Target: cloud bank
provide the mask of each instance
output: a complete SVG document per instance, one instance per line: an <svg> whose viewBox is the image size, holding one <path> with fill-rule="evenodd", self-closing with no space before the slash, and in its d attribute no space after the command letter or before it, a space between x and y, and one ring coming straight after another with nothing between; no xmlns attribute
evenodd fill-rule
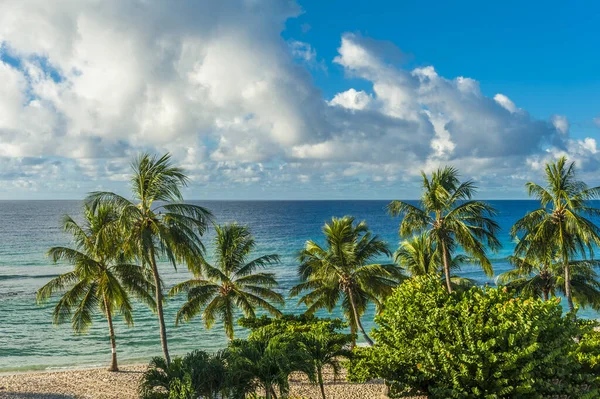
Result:
<svg viewBox="0 0 600 399"><path fill-rule="evenodd" d="M429 171L445 164L457 165L465 175L475 177L484 190L519 193L525 180L537 176L544 161L565 154L578 161L585 174L600 169L600 157L595 138L571 139L569 121L558 114L547 120L535 120L502 92L486 98L475 80L465 77L447 78L439 75L433 66L405 69L406 55L392 44L349 33L342 35L336 59L323 61L312 44L280 37L287 21L303 12L295 2L279 0L228 0L218 1L67 0L55 1L0 2L0 197L78 197L89 189L123 189L130 158L141 151L170 152L192 175L191 197L239 198L238 192L256 198L324 198L416 197L419 170ZM347 76L364 80L371 88L367 91L351 88L326 99L312 80L311 70L325 70L329 62L332 68L342 68Z"/></svg>

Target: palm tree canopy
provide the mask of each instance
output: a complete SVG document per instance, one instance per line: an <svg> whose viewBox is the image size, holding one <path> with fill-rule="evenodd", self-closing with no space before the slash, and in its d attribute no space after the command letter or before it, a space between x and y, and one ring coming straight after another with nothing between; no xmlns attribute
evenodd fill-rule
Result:
<svg viewBox="0 0 600 399"><path fill-rule="evenodd" d="M548 164L545 169L547 186L543 187L533 182L527 183L528 195L540 201L541 207L531 212L515 223L511 231L512 236L521 238L515 250L518 255L533 256L533 252L550 245L559 247L562 252L570 258L577 255L585 257L588 253L593 258L594 246L600 245L600 228L588 218L600 216L600 210L592 206L589 201L600 198L600 187L589 188L584 182L577 179L574 162L567 165L567 157L561 157L557 162Z"/></svg>
<svg viewBox="0 0 600 399"><path fill-rule="evenodd" d="M342 218L334 218L323 227L326 245L324 247L311 240L307 241L304 249L299 253L299 275L301 283L291 289L290 296L297 296L308 290L299 300L299 304L304 304L308 307L305 313L310 314L325 307L330 313L341 300L341 305L351 326L357 322L353 318L349 295L351 292L355 299L359 316L363 314L369 302L374 302L380 309L384 300L404 277L394 264L371 263L378 257L391 256L386 243L370 232L365 221L356 223L353 217L346 216Z"/></svg>
<svg viewBox="0 0 600 399"><path fill-rule="evenodd" d="M487 256L487 250L496 251L500 248L500 243L496 236L500 226L492 219L496 214L495 209L485 202L471 200L476 191L476 185L471 181L460 182L458 170L452 167L445 167L434 172L430 178L422 172L424 190L418 207L405 202L396 200L389 203L387 209L392 216L403 216L399 230L400 237L408 237L412 235L428 232L430 240L440 247L444 246L447 253L451 255L460 247L468 257L477 261L488 276L493 275L493 267Z"/></svg>
<svg viewBox="0 0 600 399"><path fill-rule="evenodd" d="M152 296L154 288L148 281L145 270L137 265L129 264L127 258L115 248L119 247L122 238L118 229L118 216L113 207L105 204L94 208L85 205L84 212L85 221L82 226L69 216L64 216L63 229L72 235L75 248L65 247L52 247L47 254L54 262L65 261L73 265L74 269L51 280L37 292L37 302L44 303L55 293L59 292L64 294L55 306L53 318L57 325L70 318L74 331L78 333L86 332L92 322L92 313L99 308L101 313L106 315L108 305L111 311L117 311L129 325L133 325L132 307L128 293L132 293L154 308Z"/></svg>
<svg viewBox="0 0 600 399"><path fill-rule="evenodd" d="M575 282L570 263L573 258L594 258L594 248L600 245L600 229L590 218L600 216L600 210L591 206L590 201L600 197L600 187L589 188L583 181L577 179L574 161L568 165L566 157L562 157L555 162L546 164L546 186L544 187L532 182L526 184L530 196L539 199L541 207L529 213L515 223L511 231L512 236L520 240L515 249L515 255L523 257L527 260L534 259L550 249L556 248L562 263L564 275L563 279L565 296L570 310L574 310L574 295L573 291Z"/></svg>
<svg viewBox="0 0 600 399"><path fill-rule="evenodd" d="M187 261L203 255L204 247L200 239L212 219L212 214L206 208L182 202L181 188L187 185L188 179L182 169L172 165L170 155L166 154L160 157L143 153L132 165L134 173L131 178L133 201L111 192L91 192L86 200L93 209L100 204L107 203L118 209L120 222L125 231L129 232L126 243L130 251L141 258L144 264L150 264L154 254L162 254L176 267L178 261Z"/></svg>
<svg viewBox="0 0 600 399"><path fill-rule="evenodd" d="M437 248L435 242L430 239L428 232L423 232L408 239L402 241L394 255L394 261L412 277L430 275L441 275L443 271L443 263L441 253ZM451 271L458 272L463 264L476 264L477 261L463 254L456 254L450 261L449 267ZM454 275L449 276L454 289L469 288L477 284L474 280Z"/></svg>
<svg viewBox="0 0 600 399"><path fill-rule="evenodd" d="M170 290L170 296L182 292L187 292L188 300L178 312L176 322L189 321L204 309L202 316L208 329L212 326L217 317L223 320L228 337L233 339L233 327L234 309L239 309L247 317L255 317L255 312L257 308L263 309L275 316L281 315L280 310L272 304L282 305L284 301L282 295L273 290L278 285L274 273L259 272L258 269L262 269L279 263L279 256L274 254L261 256L251 260L247 259L256 247L255 240L247 227L233 223L215 227L216 235L214 241L214 256L215 264L211 265L204 258L199 258L197 264L193 269L195 278L176 285Z"/></svg>
<svg viewBox="0 0 600 399"><path fill-rule="evenodd" d="M508 259L515 268L499 275L496 280L498 284L502 284L522 295L543 298L545 294L548 296L565 295L564 266L556 252L554 257L533 257L528 259L517 256L512 256ZM574 302L584 308L588 306L596 310L600 310L600 287L599 276L596 271L600 266L600 260L571 260L569 264L571 271L571 280Z"/></svg>

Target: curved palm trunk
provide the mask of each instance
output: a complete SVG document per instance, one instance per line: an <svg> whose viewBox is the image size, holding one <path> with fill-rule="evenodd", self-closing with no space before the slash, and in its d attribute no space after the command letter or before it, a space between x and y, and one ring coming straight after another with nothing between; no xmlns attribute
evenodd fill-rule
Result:
<svg viewBox="0 0 600 399"><path fill-rule="evenodd" d="M322 397L322 399L326 399L326 397L324 387L324 383L322 373L322 369L323 368L319 367L317 369L318 382L319 384Z"/></svg>
<svg viewBox="0 0 600 399"><path fill-rule="evenodd" d="M441 240L443 259L444 271L445 277L448 293L452 293L452 289L450 277L449 261L445 241Z"/></svg>
<svg viewBox="0 0 600 399"><path fill-rule="evenodd" d="M114 372L119 371L118 368L116 346L116 341L113 324L112 319L112 312L109 304L105 295L103 299L104 300L104 304L106 311L106 315L109 329L109 333L111 346L112 357L111 364L108 370Z"/></svg>
<svg viewBox="0 0 600 399"><path fill-rule="evenodd" d="M354 296L351 290L348 290L348 294L350 301L356 324L361 332L365 340L369 346L373 346L373 342L368 336L365 331L363 327L359 316L356 307L356 303L354 297Z"/></svg>
<svg viewBox="0 0 600 399"><path fill-rule="evenodd" d="M165 322L164 323L163 302L163 298L162 287L160 283L160 278L153 248L150 251L150 257L155 286L156 288L156 293L155 297L157 309L157 313L159 321L159 328L162 350L163 350L163 354L168 366L170 363L170 358L168 350Z"/></svg>
<svg viewBox="0 0 600 399"><path fill-rule="evenodd" d="M356 328L354 324L353 323L349 323L350 325L350 332L352 336L352 341L350 345L350 349L352 350L355 348L356 344L356 337L355 339L356 333Z"/></svg>
<svg viewBox="0 0 600 399"><path fill-rule="evenodd" d="M572 296L571 281L570 266L568 262L568 260L565 256L565 262L564 266L565 272L565 295L567 299L569 310L570 312L574 311L574 305Z"/></svg>
<svg viewBox="0 0 600 399"><path fill-rule="evenodd" d="M565 294L570 312L574 312L574 306L572 297L571 282L571 278L569 260L568 254L563 243L562 244L563 238L563 229L561 224L560 234L562 250L564 268L565 288Z"/></svg>

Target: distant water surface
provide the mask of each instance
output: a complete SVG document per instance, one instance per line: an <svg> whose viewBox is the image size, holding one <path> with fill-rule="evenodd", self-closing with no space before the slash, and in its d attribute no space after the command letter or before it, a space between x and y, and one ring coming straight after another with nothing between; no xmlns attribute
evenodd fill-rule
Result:
<svg viewBox="0 0 600 399"><path fill-rule="evenodd" d="M80 201L0 201L0 371L82 367L107 364L110 354L105 320L98 318L87 335L74 335L68 323L57 327L51 324L54 300L44 307L35 304L35 292L51 278L68 270L68 266L54 266L44 255L51 246L70 245L70 238L61 231L60 222L62 215L69 214L79 218L81 206ZM257 251L254 255L277 253L282 257L282 263L274 268L284 293L297 282L296 272L297 262L295 256L309 238L322 242L321 227L333 216L351 215L367 221L371 230L382 237L394 251L399 241L397 233L399 220L390 218L385 211L386 201L207 201L194 203L208 207L214 214L218 223L235 221L249 225L257 240ZM151 357L161 354L157 321L152 313L141 305L136 307L134 328L128 328L119 320L116 327L118 356L122 362L145 362ZM183 354L194 349L217 350L227 345L222 325L217 324L210 330L206 330L200 318L175 328L174 323L175 313L182 303L183 296L167 301L166 318L170 350L174 354ZM489 201L499 212L497 220L502 228L500 236L503 246L498 254L492 254L495 272L499 274L511 268L503 258L511 254L514 246L509 237L509 230L514 222L539 205L536 201ZM190 277L183 265L176 272L169 264L161 264L161 272L168 286ZM475 279L481 283L492 282L477 267L465 266L460 274ZM293 298L286 302L284 312L303 312ZM373 327L373 313L364 316L365 327L369 330ZM596 312L584 309L579 315L590 318L599 317ZM209 244L213 234L209 233L204 237L205 244ZM236 334L243 335L245 331L239 330Z"/></svg>

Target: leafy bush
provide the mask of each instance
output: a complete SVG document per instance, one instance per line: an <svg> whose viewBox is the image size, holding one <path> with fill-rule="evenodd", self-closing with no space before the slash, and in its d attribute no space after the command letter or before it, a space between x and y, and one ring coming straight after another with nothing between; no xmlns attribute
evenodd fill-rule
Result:
<svg viewBox="0 0 600 399"><path fill-rule="evenodd" d="M313 315L300 314L302 315L285 314L278 318L273 318L263 315L257 318L240 318L237 323L241 326L249 329L253 332L266 328L271 329L280 333L289 333L309 331L316 326L325 326L332 331L340 330L347 327L347 324L338 318L333 319L329 318L320 318Z"/></svg>
<svg viewBox="0 0 600 399"><path fill-rule="evenodd" d="M392 394L416 393L427 394L432 398L500 398L507 397L530 398L551 397L555 395L583 398L597 397L592 374L576 360L577 343L574 337L581 336L581 326L563 315L557 300L523 299L514 297L504 289L491 289L473 288L463 293L448 294L437 278L421 277L408 281L401 285L387 301L384 312L374 319L379 326L373 333L376 343L375 347L358 349L350 366L349 379L359 382L374 378L383 378L390 383Z"/></svg>
<svg viewBox="0 0 600 399"><path fill-rule="evenodd" d="M585 327L587 327L587 331L582 335L574 354L577 360L586 372L596 375L597 377L596 381L600 386L600 331L594 330L594 326L597 328L598 323L594 322L585 323Z"/></svg>

